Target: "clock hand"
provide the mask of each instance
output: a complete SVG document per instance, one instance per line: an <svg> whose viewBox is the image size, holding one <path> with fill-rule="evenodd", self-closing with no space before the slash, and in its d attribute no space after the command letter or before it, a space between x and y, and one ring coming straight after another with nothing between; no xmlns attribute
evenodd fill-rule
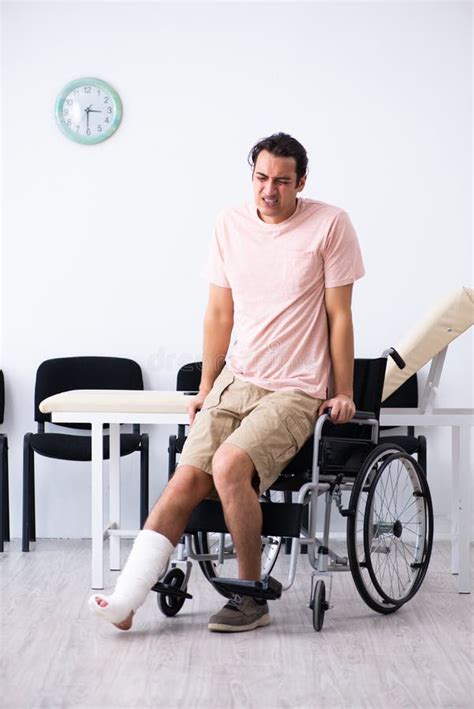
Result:
<svg viewBox="0 0 474 709"><path fill-rule="evenodd" d="M91 109L90 108L89 112L101 112L103 111Z"/></svg>
<svg viewBox="0 0 474 709"><path fill-rule="evenodd" d="M91 110L92 104L91 104L86 108L84 110L86 114L87 124L87 131L89 128L89 114Z"/></svg>

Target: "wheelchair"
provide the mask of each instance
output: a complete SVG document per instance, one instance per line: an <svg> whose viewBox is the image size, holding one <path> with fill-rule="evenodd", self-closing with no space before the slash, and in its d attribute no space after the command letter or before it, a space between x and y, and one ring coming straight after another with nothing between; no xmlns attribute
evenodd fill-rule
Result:
<svg viewBox="0 0 474 709"><path fill-rule="evenodd" d="M330 411L317 418L314 433L260 500L263 516L262 539L262 574L260 582L225 577L225 561L235 558L231 537L226 527L220 502L204 500L193 512L177 550L162 578L153 586L161 612L170 617L176 615L190 596L187 590L193 561L197 562L205 577L222 596L229 597L235 593L273 601L291 587L295 579L298 559L304 551L311 573L309 600L314 630L322 630L326 612L331 608L332 581L335 572L350 570L357 590L364 602L373 610L382 614L394 613L413 597L421 586L429 564L433 538L433 512L430 492L423 468L400 444L383 443L379 436L379 418L381 398L388 355L402 369L405 365L398 353L392 347L376 359L356 359L354 363L354 398L356 413L349 423L334 425L330 420ZM346 521L347 555L343 556L330 547L331 516L334 506ZM177 389L195 394L200 378L200 362L182 367L178 375ZM283 584L271 575L284 539L291 541L288 577ZM184 426L178 426L178 436L171 436L169 443L169 475L173 475L177 458L186 439ZM318 500L324 498L322 533L318 533Z"/></svg>

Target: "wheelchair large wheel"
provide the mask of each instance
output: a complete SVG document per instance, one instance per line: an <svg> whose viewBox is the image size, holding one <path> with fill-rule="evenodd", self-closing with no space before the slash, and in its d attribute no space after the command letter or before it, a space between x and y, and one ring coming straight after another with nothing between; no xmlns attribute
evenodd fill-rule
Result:
<svg viewBox="0 0 474 709"><path fill-rule="evenodd" d="M364 601L373 609L382 613L391 613L412 598L420 587L427 570L431 553L433 533L433 513L430 493L423 470L416 461L398 446L384 444L377 447L368 458L355 481L350 500L347 535L348 550L351 570L357 588Z"/></svg>
<svg viewBox="0 0 474 709"><path fill-rule="evenodd" d="M427 570L431 554L433 534L433 517L431 497L423 469L408 453L394 453L384 460L370 486L367 501L364 523L364 550L368 571L374 587L386 602L395 605L402 605L413 597L420 587Z"/></svg>
<svg viewBox="0 0 474 709"><path fill-rule="evenodd" d="M384 614L394 613L400 606L388 602L374 585L369 572L365 556L364 537L364 523L368 497L372 483L385 460L394 454L403 454L403 449L398 446L389 443L378 445L366 459L354 482L349 503L349 513L347 519L347 546L350 569L357 590L364 601L372 610Z"/></svg>

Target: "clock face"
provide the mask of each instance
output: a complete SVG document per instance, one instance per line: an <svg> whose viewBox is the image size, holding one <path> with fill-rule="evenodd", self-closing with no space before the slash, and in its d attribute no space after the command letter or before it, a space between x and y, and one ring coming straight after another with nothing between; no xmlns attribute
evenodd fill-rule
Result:
<svg viewBox="0 0 474 709"><path fill-rule="evenodd" d="M120 123L122 115L122 106L120 98L113 88L104 81L93 78L83 78L71 82L64 87L56 102L56 117L59 127L68 137L77 142L85 144L93 144L104 141L116 131Z"/></svg>

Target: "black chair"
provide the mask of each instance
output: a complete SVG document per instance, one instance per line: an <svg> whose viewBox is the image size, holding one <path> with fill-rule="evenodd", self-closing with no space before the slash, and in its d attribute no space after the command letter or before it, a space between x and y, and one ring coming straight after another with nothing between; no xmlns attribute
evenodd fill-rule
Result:
<svg viewBox="0 0 474 709"><path fill-rule="evenodd" d="M4 541L10 541L9 506L9 491L8 468L8 440L6 434L0 434L0 552L4 552ZM4 383L4 375L0 369L0 423L3 423L4 419L5 392Z"/></svg>
<svg viewBox="0 0 474 709"><path fill-rule="evenodd" d="M129 359L112 357L66 357L47 360L41 364L37 371L35 389L35 419L38 423L38 433L27 433L24 437L23 460L23 516L22 547L23 551L29 551L29 541L36 541L34 462L34 453L50 458L75 461L91 461L91 437L86 435L76 435L46 431L45 424L51 421L51 415L42 413L39 409L40 402L48 397L68 390L95 389L143 390L143 380L141 368L137 363ZM140 451L140 526L144 525L148 512L149 484L149 446L148 435L140 432L140 425L133 425L133 433L120 433L120 455L124 456L136 451ZM68 428L90 430L90 424L70 424L56 424ZM109 435L104 435L103 459L109 459Z"/></svg>
<svg viewBox="0 0 474 709"><path fill-rule="evenodd" d="M427 476L427 450L426 437L422 435L415 436L415 426L406 426L407 431L406 434L398 435L385 435L381 436L381 442L386 443L393 443L400 446L410 454L416 454L419 463ZM386 399L382 403L383 408L418 408L418 381L416 372ZM383 431L391 430L399 427L393 426L381 426L380 430Z"/></svg>
<svg viewBox="0 0 474 709"><path fill-rule="evenodd" d="M177 376L176 391L184 391L197 392L200 384L202 369L202 362L192 362L182 366L178 372ZM186 440L185 425L178 425L178 434L169 436L168 459L168 478L170 479L175 471L176 465L176 456L181 453Z"/></svg>

